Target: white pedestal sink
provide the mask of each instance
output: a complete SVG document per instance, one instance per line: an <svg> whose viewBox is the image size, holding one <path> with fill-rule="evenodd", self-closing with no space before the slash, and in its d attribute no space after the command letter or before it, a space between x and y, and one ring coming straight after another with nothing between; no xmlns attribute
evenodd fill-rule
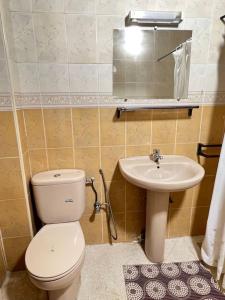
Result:
<svg viewBox="0 0 225 300"><path fill-rule="evenodd" d="M145 243L145 251L148 258L153 262L162 262L164 258L164 249L167 220L169 200L169 196L170 192L182 191L197 185L202 179L205 173L204 169L197 163L191 159L184 156L170 155L165 155L158 165L151 160L149 156L143 156L120 159L119 164L122 175L131 183L147 190L146 226Z"/></svg>

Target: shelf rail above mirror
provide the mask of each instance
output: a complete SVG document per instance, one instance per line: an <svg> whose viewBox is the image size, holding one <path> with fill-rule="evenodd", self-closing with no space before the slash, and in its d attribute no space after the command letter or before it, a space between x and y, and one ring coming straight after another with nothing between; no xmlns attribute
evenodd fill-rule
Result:
<svg viewBox="0 0 225 300"><path fill-rule="evenodd" d="M173 110L182 109L187 109L188 111L188 116L191 117L192 115L192 111L193 109L197 109L200 107L197 105L173 105L175 106L169 105L163 105L156 106L158 105L150 106L142 106L130 105L126 106L121 106L117 107L117 118L120 118L123 112L130 112L142 110L150 110L169 109Z"/></svg>

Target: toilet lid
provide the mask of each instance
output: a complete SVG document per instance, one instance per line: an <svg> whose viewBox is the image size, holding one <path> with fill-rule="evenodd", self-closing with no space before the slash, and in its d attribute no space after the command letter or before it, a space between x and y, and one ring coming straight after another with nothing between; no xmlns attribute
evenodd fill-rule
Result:
<svg viewBox="0 0 225 300"><path fill-rule="evenodd" d="M36 235L32 240L26 251L25 260L26 266L29 272L33 275L37 277L48 278L55 277L67 272L76 265L83 254L85 246L84 236L81 228L79 222L73 222L69 223L65 223L45 225Z"/></svg>

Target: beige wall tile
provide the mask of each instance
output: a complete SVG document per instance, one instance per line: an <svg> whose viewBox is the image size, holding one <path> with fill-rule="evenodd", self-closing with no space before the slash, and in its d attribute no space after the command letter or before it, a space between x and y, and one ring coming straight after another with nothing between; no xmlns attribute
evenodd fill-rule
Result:
<svg viewBox="0 0 225 300"><path fill-rule="evenodd" d="M69 109L44 109L44 119L46 132L47 146L49 148L53 148L72 147L73 143L72 142L72 129L71 114L71 110Z"/></svg>
<svg viewBox="0 0 225 300"><path fill-rule="evenodd" d="M118 162L120 158L124 158L125 156L125 147L121 146L117 146L119 147L102 147L101 150L101 166L104 172L106 180L108 181L117 180L121 180L122 178L122 176L119 169Z"/></svg>
<svg viewBox="0 0 225 300"><path fill-rule="evenodd" d="M150 144L151 132L151 112L147 111L139 111L137 112L131 112L127 113L126 126L126 144L129 145L148 145Z"/></svg>
<svg viewBox="0 0 225 300"><path fill-rule="evenodd" d="M185 144L186 143L191 143L198 142L199 138L200 125L201 119L201 109L196 109L198 110L193 110L192 115L192 117L188 117L186 111L179 111L178 114L177 133L176 142L179 143Z"/></svg>
<svg viewBox="0 0 225 300"><path fill-rule="evenodd" d="M184 191L171 193L170 196L172 203L170 203L171 210L172 209L180 209L184 207L192 207L192 202L194 190L193 188Z"/></svg>
<svg viewBox="0 0 225 300"><path fill-rule="evenodd" d="M138 156L142 156L149 155L150 153L150 146L148 145L142 145L140 146L126 146L126 157Z"/></svg>
<svg viewBox="0 0 225 300"><path fill-rule="evenodd" d="M23 198L24 196L23 186L20 167L19 158L11 158L7 159L0 159L0 183L1 181L0 190L0 200L10 199Z"/></svg>
<svg viewBox="0 0 225 300"><path fill-rule="evenodd" d="M101 214L96 214L92 216L86 216L88 215L82 216L82 217L80 221L81 223L82 231L83 229L86 244L97 244L102 243L102 218Z"/></svg>
<svg viewBox="0 0 225 300"><path fill-rule="evenodd" d="M96 177L95 178L97 181L99 178L100 158L99 152L99 148L97 147L90 147L88 148L79 148L75 149L75 164L76 168L77 168L85 170L86 176Z"/></svg>
<svg viewBox="0 0 225 300"><path fill-rule="evenodd" d="M27 152L23 154L24 171L25 173L26 181L28 189L29 189L29 187L31 176L30 164L29 159L29 153L27 150Z"/></svg>
<svg viewBox="0 0 225 300"><path fill-rule="evenodd" d="M213 176L205 176L200 184L195 187L194 190L193 200L192 205L193 207L200 206L209 206L211 202L212 194L214 186L215 177Z"/></svg>
<svg viewBox="0 0 225 300"><path fill-rule="evenodd" d="M220 158L209 158L199 157L199 162L205 170L206 175L216 175L219 159ZM220 154L220 150L222 149L216 149L213 151L206 151L208 155L209 154Z"/></svg>
<svg viewBox="0 0 225 300"><path fill-rule="evenodd" d="M145 213L141 212L130 212L126 214L126 241L132 241L137 240L137 239L144 230L145 228Z"/></svg>
<svg viewBox="0 0 225 300"><path fill-rule="evenodd" d="M103 241L104 243L108 243L125 242L125 214L121 213L114 213L115 223L116 221L117 236L117 240L114 240L111 236L109 232L109 227L108 222L106 216L106 214L104 214L103 223ZM115 235L115 233L113 230L113 235Z"/></svg>
<svg viewBox="0 0 225 300"><path fill-rule="evenodd" d="M78 108L72 110L73 118L73 127L74 137L75 147L100 146L99 145L99 113L98 109L92 108L94 109L86 108Z"/></svg>
<svg viewBox="0 0 225 300"><path fill-rule="evenodd" d="M24 119L23 110L17 110L18 126L19 126L20 138L22 148L22 152L25 153L27 150L28 149L27 140L25 125Z"/></svg>
<svg viewBox="0 0 225 300"><path fill-rule="evenodd" d="M117 181L107 182L107 186L109 191L109 195L112 207L113 212L118 213L125 213L125 183L122 179L122 181ZM104 190L102 187L102 202L105 202Z"/></svg>
<svg viewBox="0 0 225 300"><path fill-rule="evenodd" d="M59 169L74 168L73 149L71 148L59 148L57 149L47 149L47 151L49 167L50 170Z"/></svg>
<svg viewBox="0 0 225 300"><path fill-rule="evenodd" d="M27 214L26 207L25 199L20 199L16 200L12 200L0 201L0 227L2 231L2 234L3 238L10 237L24 236L29 235L29 227Z"/></svg>
<svg viewBox="0 0 225 300"><path fill-rule="evenodd" d="M44 149L39 149L35 150L30 150L29 153L30 160L31 170L32 175L36 174L36 173L48 170L47 157L46 150Z"/></svg>
<svg viewBox="0 0 225 300"><path fill-rule="evenodd" d="M119 119L116 118L116 109L103 108L101 109L100 110L100 117L101 137L101 144L102 146L123 145L125 144L125 119L124 115Z"/></svg>
<svg viewBox="0 0 225 300"><path fill-rule="evenodd" d="M198 157L197 156L197 144L193 143L195 144L176 144L176 149L175 153L178 155L184 155L196 161L197 161Z"/></svg>
<svg viewBox="0 0 225 300"><path fill-rule="evenodd" d="M211 144L221 143L222 141L223 136L224 132L224 123L225 107L223 106L203 106L203 112L201 128L200 141L203 143L213 143Z"/></svg>
<svg viewBox="0 0 225 300"><path fill-rule="evenodd" d="M180 209L170 209L169 212L168 229L169 237L187 236L188 235L190 234L190 224L191 212L191 208L185 208L187 207Z"/></svg>
<svg viewBox="0 0 225 300"><path fill-rule="evenodd" d="M154 149L160 149L161 154L164 155L170 155L175 153L175 144L153 144L151 145L151 149L150 153L152 153Z"/></svg>
<svg viewBox="0 0 225 300"><path fill-rule="evenodd" d="M7 266L9 271L15 271L24 270L25 268L25 263L24 258L25 252L30 242L30 237L26 236L27 237L23 237L9 238L3 239L3 242L6 254Z"/></svg>
<svg viewBox="0 0 225 300"><path fill-rule="evenodd" d="M126 210L127 212L136 211L145 211L146 205L146 190L140 188L126 181Z"/></svg>
<svg viewBox="0 0 225 300"><path fill-rule="evenodd" d="M204 235L205 233L207 221L208 217L209 207L199 207L195 208L192 208L191 225L190 234L193 235Z"/></svg>
<svg viewBox="0 0 225 300"><path fill-rule="evenodd" d="M0 121L1 119L0 126L0 143L1 147L0 148L0 157L13 157L18 156L17 142L15 130L13 114L12 112L3 111L1 112L0 113Z"/></svg>
<svg viewBox="0 0 225 300"><path fill-rule="evenodd" d="M28 148L30 149L37 148L44 148L45 146L44 132L43 121L42 110L40 109L26 109L25 111L24 109L24 114L26 127L27 135Z"/></svg>
<svg viewBox="0 0 225 300"><path fill-rule="evenodd" d="M175 141L176 127L177 113L173 112L171 112L153 111L152 132L152 143L155 144L173 144Z"/></svg>

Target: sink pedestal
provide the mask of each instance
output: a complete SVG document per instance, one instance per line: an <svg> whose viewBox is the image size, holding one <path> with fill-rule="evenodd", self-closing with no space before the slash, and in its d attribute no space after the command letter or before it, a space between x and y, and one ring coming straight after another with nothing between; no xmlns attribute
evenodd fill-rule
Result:
<svg viewBox="0 0 225 300"><path fill-rule="evenodd" d="M147 190L147 195L146 221L145 245L145 252L147 256L150 261L155 263L163 261L164 257L165 240L167 227L167 220L169 201L169 192L155 192Z"/></svg>

